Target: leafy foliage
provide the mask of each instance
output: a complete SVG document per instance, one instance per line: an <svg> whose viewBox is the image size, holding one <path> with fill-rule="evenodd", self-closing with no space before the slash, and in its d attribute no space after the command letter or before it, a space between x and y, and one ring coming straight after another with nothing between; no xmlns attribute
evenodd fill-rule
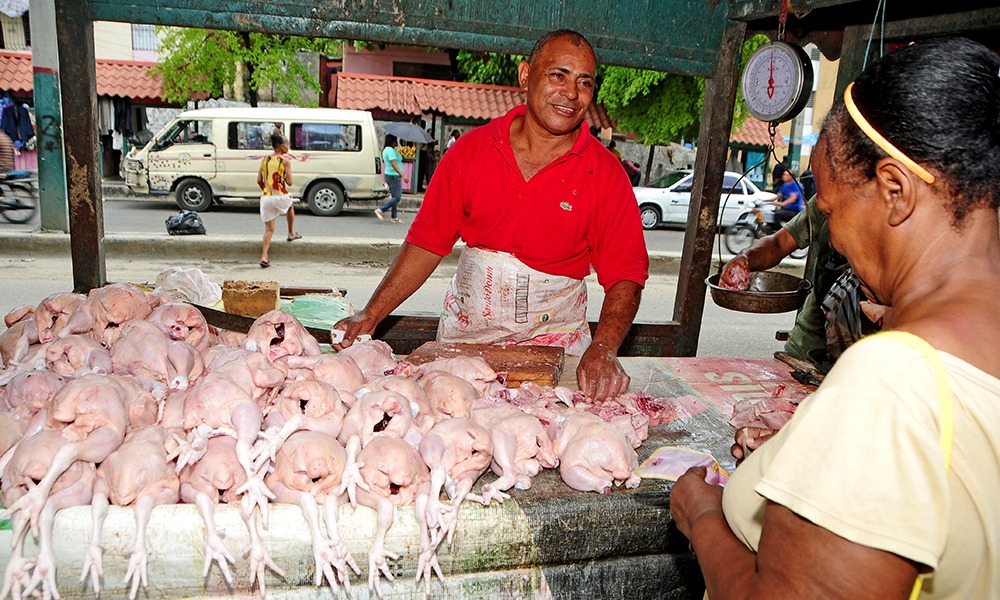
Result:
<svg viewBox="0 0 1000 600"><path fill-rule="evenodd" d="M625 67L607 66L598 94L598 101L604 105L609 115L617 124L619 130L636 134L642 143L649 145L663 145L683 139L693 140L698 137L701 113L704 101L704 79ZM768 42L767 37L759 34L744 43L741 54L741 69L756 48ZM739 129L749 114L743 102L738 89L733 120L733 130Z"/></svg>
<svg viewBox="0 0 1000 600"><path fill-rule="evenodd" d="M340 55L342 48L340 41L292 36L182 28L160 28L158 32L161 42L162 63L151 70L151 74L162 74L164 99L170 102L184 103L206 93L209 97L222 98L227 85L231 85L239 75L237 65L245 65L248 74L249 100L255 105L256 90L274 87L275 97L290 104L308 104L304 92L318 93L321 85L298 58L298 52L317 52L328 55Z"/></svg>
<svg viewBox="0 0 1000 600"><path fill-rule="evenodd" d="M682 139L697 139L704 91L704 81L698 78L624 67L608 66L598 93L598 99L621 131L635 133L644 145L659 145Z"/></svg>
<svg viewBox="0 0 1000 600"><path fill-rule="evenodd" d="M457 55L458 68L465 76L467 81L471 83L511 86L518 86L518 79L517 68L519 63L527 57L519 55L512 55L487 52L476 52L465 50L460 50Z"/></svg>

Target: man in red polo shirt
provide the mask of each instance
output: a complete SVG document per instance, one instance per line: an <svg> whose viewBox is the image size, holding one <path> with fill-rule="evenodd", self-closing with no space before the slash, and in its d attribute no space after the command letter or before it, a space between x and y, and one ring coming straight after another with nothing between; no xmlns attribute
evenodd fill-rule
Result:
<svg viewBox="0 0 1000 600"><path fill-rule="evenodd" d="M441 160L402 248L364 310L336 325L345 331L345 346L359 334L372 333L376 325L424 283L460 237L467 244L447 295L438 334L442 341L539 344L564 346L569 354L582 354L576 377L582 391L595 400L612 397L627 391L629 380L617 359L617 352L634 318L648 273L648 259L637 205L630 183L618 160L592 135L583 120L593 98L596 57L590 44L577 32L563 30L545 34L536 44L528 61L519 64L519 81L527 96L526 104L460 137ZM586 286L583 280L593 266L605 294L599 323L592 341L586 316Z"/></svg>

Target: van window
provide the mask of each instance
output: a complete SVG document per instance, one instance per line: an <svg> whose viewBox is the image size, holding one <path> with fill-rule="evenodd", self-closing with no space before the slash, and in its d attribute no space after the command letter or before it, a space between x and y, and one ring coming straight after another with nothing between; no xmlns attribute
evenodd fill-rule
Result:
<svg viewBox="0 0 1000 600"><path fill-rule="evenodd" d="M212 139L212 125L211 121L197 120L179 120L172 124L157 141L155 145L155 149L160 150L175 144L190 144L211 143Z"/></svg>
<svg viewBox="0 0 1000 600"><path fill-rule="evenodd" d="M272 122L259 122L240 121L229 123L228 132L228 148L236 150L250 150L271 149L271 136L276 130L280 132L280 126Z"/></svg>
<svg viewBox="0 0 1000 600"><path fill-rule="evenodd" d="M291 150L360 152L362 148L361 124L315 123L293 123L291 127Z"/></svg>

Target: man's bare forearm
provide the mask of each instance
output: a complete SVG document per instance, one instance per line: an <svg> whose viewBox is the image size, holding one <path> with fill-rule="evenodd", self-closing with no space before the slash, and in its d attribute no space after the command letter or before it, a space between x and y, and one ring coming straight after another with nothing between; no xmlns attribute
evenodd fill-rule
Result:
<svg viewBox="0 0 1000 600"><path fill-rule="evenodd" d="M629 281L620 281L607 290L602 307L599 322L591 345L597 345L610 350L616 354L635 319L641 298L642 288L639 284Z"/></svg>

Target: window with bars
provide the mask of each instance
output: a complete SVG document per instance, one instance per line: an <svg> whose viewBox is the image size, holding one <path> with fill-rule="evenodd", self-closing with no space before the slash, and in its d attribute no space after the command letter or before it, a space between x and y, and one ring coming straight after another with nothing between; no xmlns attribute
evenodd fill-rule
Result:
<svg viewBox="0 0 1000 600"><path fill-rule="evenodd" d="M154 51L158 50L157 41L154 25L138 24L132 24L132 46L133 50Z"/></svg>
<svg viewBox="0 0 1000 600"><path fill-rule="evenodd" d="M5 50L22 51L30 47L30 27L28 13L24 13L21 17L10 17L4 14L0 13L0 48Z"/></svg>

